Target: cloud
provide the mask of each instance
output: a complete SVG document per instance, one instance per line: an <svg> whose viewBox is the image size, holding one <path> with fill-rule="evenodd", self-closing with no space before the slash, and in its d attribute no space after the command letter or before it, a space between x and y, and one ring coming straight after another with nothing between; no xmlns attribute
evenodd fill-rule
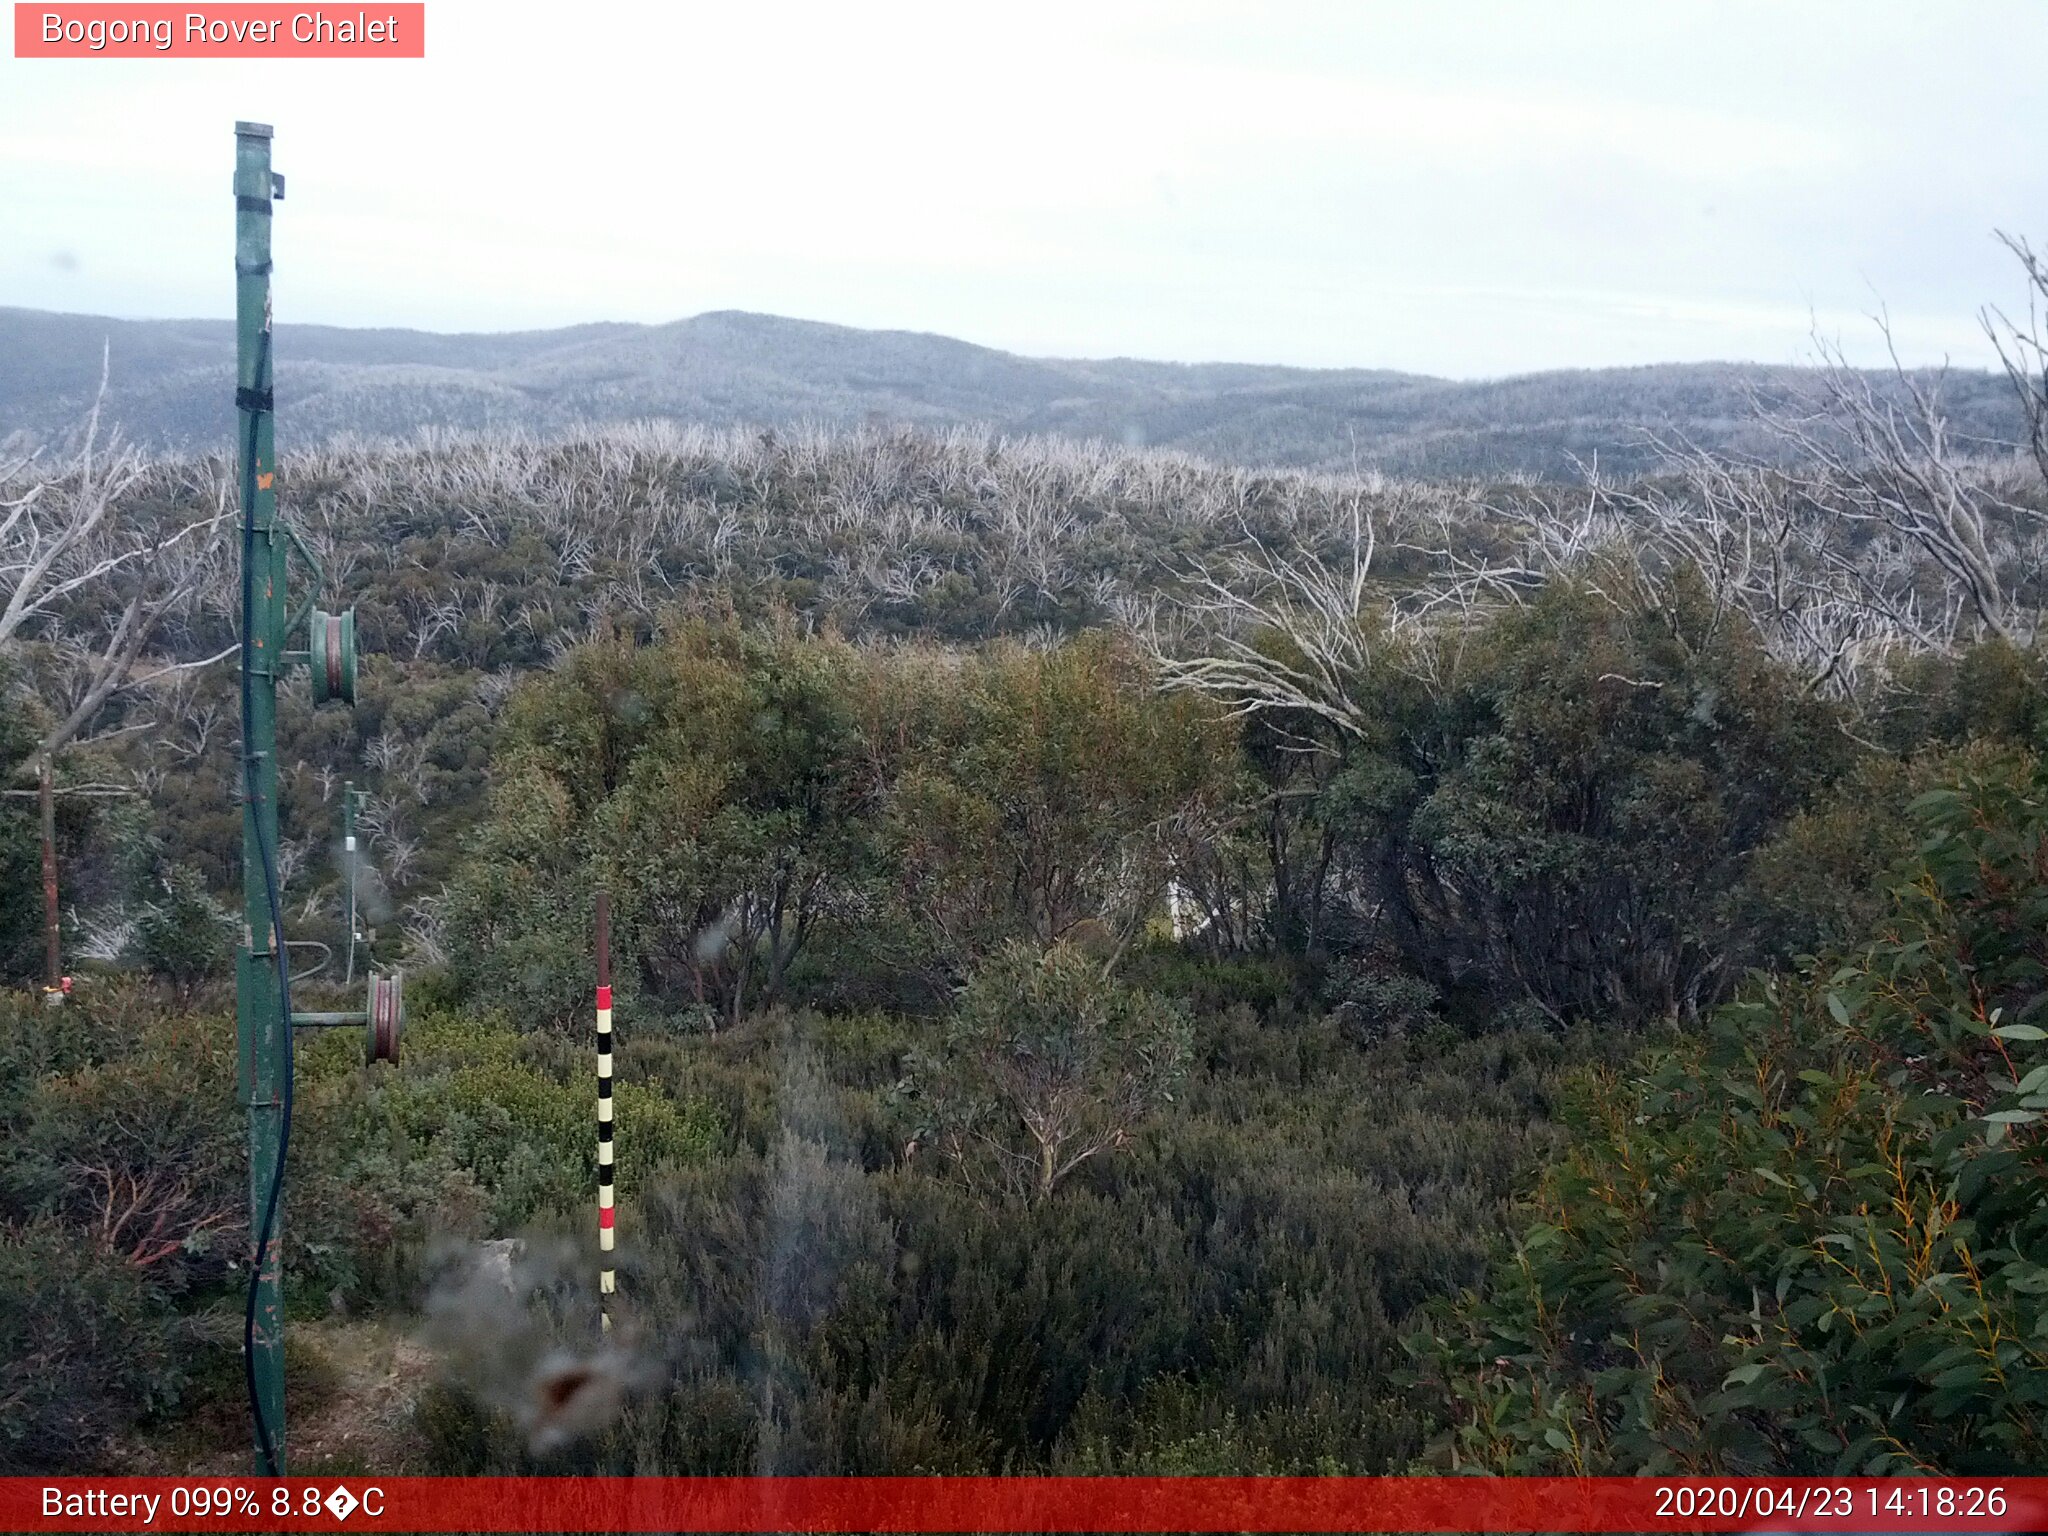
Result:
<svg viewBox="0 0 2048 1536"><path fill-rule="evenodd" d="M1236 4L1210 0L1005 8L886 4L857 7L615 5L571 26L557 8L521 0L437 0L428 60L402 64L121 61L13 68L0 95L0 207L79 261L75 270L0 249L9 302L130 314L227 313L220 252L231 114L274 120L293 196L278 220L279 305L297 320L496 330L602 319L661 321L724 307L943 333L1032 353L1394 366L1463 375L1652 358L1795 357L1812 311L1852 321L1873 290L1918 325L1901 335L1919 361L1967 351L1975 308L2015 291L1991 230L2030 230L2046 188L2030 148L2048 128L2048 97L2020 44L2039 12L1988 5L1936 16L1910 5L1598 4Z"/></svg>

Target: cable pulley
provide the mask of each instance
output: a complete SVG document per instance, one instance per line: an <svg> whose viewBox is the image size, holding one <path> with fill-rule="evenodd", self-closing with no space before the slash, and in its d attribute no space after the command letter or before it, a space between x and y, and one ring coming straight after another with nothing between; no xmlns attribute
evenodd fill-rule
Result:
<svg viewBox="0 0 2048 1536"><path fill-rule="evenodd" d="M372 975L369 984L366 1060L371 1063L381 1061L397 1064L403 1021L403 974L400 969L385 975Z"/></svg>
<svg viewBox="0 0 2048 1536"><path fill-rule="evenodd" d="M315 607L309 615L307 660L313 700L316 705L337 702L353 705L355 701L357 665L354 612L352 607L336 614Z"/></svg>

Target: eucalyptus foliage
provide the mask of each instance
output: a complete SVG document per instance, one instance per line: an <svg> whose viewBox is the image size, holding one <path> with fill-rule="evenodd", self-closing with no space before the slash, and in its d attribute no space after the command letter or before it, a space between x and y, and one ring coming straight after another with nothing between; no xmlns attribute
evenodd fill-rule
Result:
<svg viewBox="0 0 2048 1536"><path fill-rule="evenodd" d="M1573 1145L1544 1181L1518 1243L1421 1349L1456 1408L1445 1457L1496 1471L1889 1473L1993 1471L2041 1465L2048 1452L2048 1012L2048 779L2030 764L2009 763L1918 799L1919 853L1895 880L1892 907L1863 945L1804 962L1795 975L1756 977L1701 1036L1652 1053L1637 1070L1592 1077L1569 1116Z"/></svg>

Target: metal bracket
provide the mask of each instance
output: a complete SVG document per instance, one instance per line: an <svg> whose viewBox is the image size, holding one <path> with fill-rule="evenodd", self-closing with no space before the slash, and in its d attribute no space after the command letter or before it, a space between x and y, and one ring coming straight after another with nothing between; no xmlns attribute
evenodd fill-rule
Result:
<svg viewBox="0 0 2048 1536"><path fill-rule="evenodd" d="M304 562L316 583L324 581L324 568L319 560L302 538L291 519L279 518L292 547Z"/></svg>
<svg viewBox="0 0 2048 1536"><path fill-rule="evenodd" d="M287 636L297 630L313 610L316 603L323 594L325 575L323 566L299 533L293 521L287 517L280 517L274 526L281 527L288 541L288 551L295 551L306 567L311 578L313 590L306 594L286 625ZM287 652L288 659L296 653Z"/></svg>

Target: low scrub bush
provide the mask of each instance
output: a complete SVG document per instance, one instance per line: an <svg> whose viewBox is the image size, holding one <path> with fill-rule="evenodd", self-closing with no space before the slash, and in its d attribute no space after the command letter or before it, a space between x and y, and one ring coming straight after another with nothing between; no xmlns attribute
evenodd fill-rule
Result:
<svg viewBox="0 0 2048 1536"><path fill-rule="evenodd" d="M1809 963L1793 976L1756 979L1703 1036L1654 1052L1640 1068L1588 1078L1571 1112L1572 1148L1540 1186L1529 1220L1486 1283L1417 1344L1456 1410L1456 1430L1438 1450L1444 1462L1512 1473L1914 1474L2012 1470L2048 1459L2048 799L2048 781L2022 762L1922 796L1914 805L1921 853L1868 942Z"/></svg>

